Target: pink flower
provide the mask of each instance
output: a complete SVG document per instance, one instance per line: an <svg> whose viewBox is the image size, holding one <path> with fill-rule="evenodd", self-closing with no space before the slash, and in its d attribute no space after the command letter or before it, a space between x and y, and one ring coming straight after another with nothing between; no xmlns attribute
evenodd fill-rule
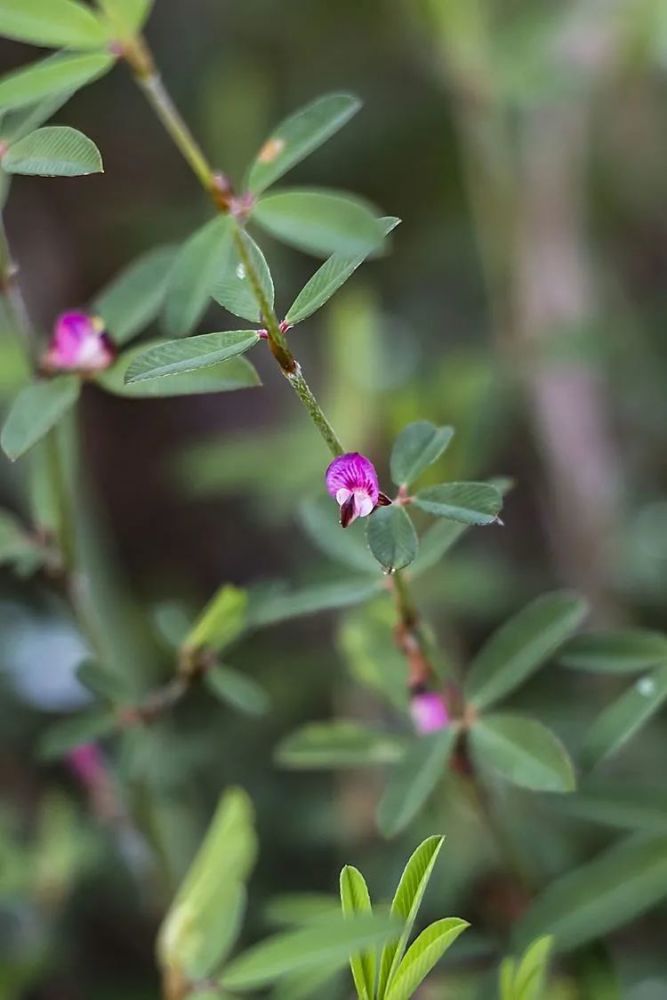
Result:
<svg viewBox="0 0 667 1000"><path fill-rule="evenodd" d="M95 787L106 774L106 770L102 754L95 743L87 743L74 748L67 754L67 761L72 771L83 784L88 787Z"/></svg>
<svg viewBox="0 0 667 1000"><path fill-rule="evenodd" d="M449 723L449 714L443 697L436 692L422 691L412 696L410 707L411 715L417 731L422 734L426 734L446 728Z"/></svg>
<svg viewBox="0 0 667 1000"><path fill-rule="evenodd" d="M359 453L348 453L338 457L329 465L325 476L326 486L330 495L335 498L341 508L340 522L343 527L347 527L358 517L368 516L376 507L380 498L377 473L371 461Z"/></svg>
<svg viewBox="0 0 667 1000"><path fill-rule="evenodd" d="M73 311L62 314L57 320L49 346L43 360L43 367L49 372L78 371L84 373L92 373L104 370L112 364L115 358L114 347L107 334L102 320L82 312Z"/></svg>

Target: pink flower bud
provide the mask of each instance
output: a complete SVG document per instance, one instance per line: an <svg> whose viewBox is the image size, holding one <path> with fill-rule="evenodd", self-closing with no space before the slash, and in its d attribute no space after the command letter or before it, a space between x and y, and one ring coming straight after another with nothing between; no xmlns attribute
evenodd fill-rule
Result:
<svg viewBox="0 0 667 1000"><path fill-rule="evenodd" d="M329 465L325 476L326 486L330 495L335 498L341 508L340 522L343 527L347 527L358 517L368 516L376 507L380 496L377 473L371 461L360 453L348 453L338 457Z"/></svg>
<svg viewBox="0 0 667 1000"><path fill-rule="evenodd" d="M67 763L74 774L85 787L92 788L105 778L106 770L102 754L95 743L87 743L74 748L67 755Z"/></svg>
<svg viewBox="0 0 667 1000"><path fill-rule="evenodd" d="M446 728L450 720L446 704L443 697L435 692L423 691L412 696L410 707L411 715L417 731L422 734L426 734Z"/></svg>
<svg viewBox="0 0 667 1000"><path fill-rule="evenodd" d="M62 314L57 320L48 349L43 359L43 367L50 372L76 371L89 374L104 370L112 364L115 358L114 347L107 334L102 320L82 312L72 311Z"/></svg>

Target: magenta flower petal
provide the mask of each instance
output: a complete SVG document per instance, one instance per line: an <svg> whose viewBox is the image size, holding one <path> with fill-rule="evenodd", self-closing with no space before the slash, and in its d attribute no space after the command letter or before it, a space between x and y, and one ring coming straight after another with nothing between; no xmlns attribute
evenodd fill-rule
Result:
<svg viewBox="0 0 667 1000"><path fill-rule="evenodd" d="M412 697L410 708L411 715L417 731L422 734L426 734L446 728L450 721L447 707L443 698L440 694L433 692L421 692Z"/></svg>
<svg viewBox="0 0 667 1000"><path fill-rule="evenodd" d="M335 498L341 508L341 524L345 528L358 517L368 516L378 504L379 490L377 473L371 461L359 453L348 453L338 457L329 465L325 476L326 486L330 495Z"/></svg>
<svg viewBox="0 0 667 1000"><path fill-rule="evenodd" d="M115 356L114 347L105 331L102 321L83 312L72 311L62 314L57 320L51 340L44 359L44 367L50 371L76 371L91 373L103 370L113 363Z"/></svg>

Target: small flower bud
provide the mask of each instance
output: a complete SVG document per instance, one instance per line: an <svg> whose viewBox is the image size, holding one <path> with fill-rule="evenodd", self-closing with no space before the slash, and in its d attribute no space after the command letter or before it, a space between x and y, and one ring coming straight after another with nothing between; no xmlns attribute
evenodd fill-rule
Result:
<svg viewBox="0 0 667 1000"><path fill-rule="evenodd" d="M347 527L358 517L368 516L376 507L380 496L377 473L371 461L360 453L348 453L338 457L329 465L325 476L326 486L330 495L336 499L341 509L340 522L343 527Z"/></svg>
<svg viewBox="0 0 667 1000"><path fill-rule="evenodd" d="M443 697L435 692L423 691L413 695L410 705L410 712L417 731L422 734L426 734L446 728L450 721L447 707Z"/></svg>
<svg viewBox="0 0 667 1000"><path fill-rule="evenodd" d="M73 371L90 374L104 370L112 364L115 358L115 352L113 344L105 331L103 321L84 312L73 311L62 314L57 320L49 346L42 363L43 368L50 373Z"/></svg>

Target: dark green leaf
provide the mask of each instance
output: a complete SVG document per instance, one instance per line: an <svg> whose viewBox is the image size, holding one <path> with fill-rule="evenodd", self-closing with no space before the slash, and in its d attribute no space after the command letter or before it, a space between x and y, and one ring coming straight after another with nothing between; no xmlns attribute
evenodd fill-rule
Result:
<svg viewBox="0 0 667 1000"><path fill-rule="evenodd" d="M366 535L368 545L373 555L386 571L390 573L408 566L416 557L418 549L418 540L412 521L403 507L396 503L389 506L377 508L368 519Z"/></svg>
<svg viewBox="0 0 667 1000"><path fill-rule="evenodd" d="M633 831L660 832L667 832L667 792L663 785L643 786L605 783L605 784L588 785L573 794L558 799L559 812L592 822Z"/></svg>
<svg viewBox="0 0 667 1000"><path fill-rule="evenodd" d="M396 934L397 930L394 920L386 916L365 914L350 918L340 915L321 922L312 928L284 933L264 941L250 949L230 963L221 979L221 985L230 989L242 991L255 989L266 985L278 978L298 969L339 962L341 967L347 964L351 957L369 948L379 945Z"/></svg>
<svg viewBox="0 0 667 1000"><path fill-rule="evenodd" d="M427 467L437 460L447 447L454 434L453 428L445 426L438 427L428 421L422 420L407 425L401 432L395 442L391 456L391 475L395 484L410 486Z"/></svg>
<svg viewBox="0 0 667 1000"><path fill-rule="evenodd" d="M210 367L244 353L258 342L259 337L256 331L232 331L205 334L184 339L162 342L136 357L125 373L126 385L172 375L178 375Z"/></svg>
<svg viewBox="0 0 667 1000"><path fill-rule="evenodd" d="M115 730L117 723L114 713L108 710L97 709L88 711L53 724L47 730L39 741L38 752L39 757L46 760L55 759L66 755L69 751L108 735Z"/></svg>
<svg viewBox="0 0 667 1000"><path fill-rule="evenodd" d="M373 765L396 761L401 757L403 748L401 741L391 734L374 731L354 722L338 721L330 723L311 723L294 732L280 743L276 751L276 759L284 767L300 769L324 769Z"/></svg>
<svg viewBox="0 0 667 1000"><path fill-rule="evenodd" d="M564 665L571 668L604 673L626 673L644 670L667 662L667 637L659 633L642 629L630 629L626 630L584 634L576 637L563 649L558 660Z"/></svg>
<svg viewBox="0 0 667 1000"><path fill-rule="evenodd" d="M41 46L59 48L95 49L104 47L110 38L106 25L86 6L73 0L0 0L0 35Z"/></svg>
<svg viewBox="0 0 667 1000"><path fill-rule="evenodd" d="M342 870L340 876L340 895L343 914L347 916L372 912L372 906L366 883L360 871L352 866L346 865ZM361 953L351 959L350 965L359 1000L374 1000L375 992L376 962L376 954L374 949Z"/></svg>
<svg viewBox="0 0 667 1000"><path fill-rule="evenodd" d="M258 716L264 715L270 709L270 700L264 689L253 680L240 672L224 666L215 666L206 671L204 678L204 682L209 691L226 704L249 715Z"/></svg>
<svg viewBox="0 0 667 1000"><path fill-rule="evenodd" d="M416 739L392 774L379 805L377 817L380 830L386 837L392 837L405 828L420 810L445 774L458 737L458 727L451 725L445 729Z"/></svg>
<svg viewBox="0 0 667 1000"><path fill-rule="evenodd" d="M335 253L324 263L302 289L290 308L285 318L286 322L293 326L303 321L324 305L373 251L369 250L353 255ZM399 224L400 220L392 216L378 220L382 224L385 237Z"/></svg>
<svg viewBox="0 0 667 1000"><path fill-rule="evenodd" d="M200 614L185 638L184 647L193 649L208 648L221 651L237 639L246 626L248 600L247 592L232 585L224 585L219 589Z"/></svg>
<svg viewBox="0 0 667 1000"><path fill-rule="evenodd" d="M333 253L350 254L367 253L377 248L382 241L384 234L384 223L376 218L372 209L360 199L347 194L312 189L308 190L288 190L264 197L257 204L252 214L252 218L275 237L297 248L319 256L327 256Z"/></svg>
<svg viewBox="0 0 667 1000"><path fill-rule="evenodd" d="M80 379L74 375L62 375L55 378L33 383L25 387L14 400L0 435L0 443L5 453L13 461L20 457L49 432L66 412L76 403L80 392Z"/></svg>
<svg viewBox="0 0 667 1000"><path fill-rule="evenodd" d="M154 249L141 256L115 278L94 300L93 308L103 319L111 337L118 344L123 344L142 331L157 317L162 308L167 290L167 279L176 254L176 247L162 246Z"/></svg>
<svg viewBox="0 0 667 1000"><path fill-rule="evenodd" d="M620 749L627 741L631 739L644 724L651 719L667 700L667 666L663 666L640 678L618 699L606 708L588 730L581 756L583 765L590 767L596 765L606 758Z"/></svg>
<svg viewBox="0 0 667 1000"><path fill-rule="evenodd" d="M300 109L281 123L262 147L250 170L247 181L247 188L255 194L259 194L338 131L360 108L360 102L352 95L341 93L323 96Z"/></svg>
<svg viewBox="0 0 667 1000"><path fill-rule="evenodd" d="M269 267L261 250L245 231L236 229L236 238L228 241L224 258L221 262L219 272L211 288L211 295L217 302L233 314L256 323L266 322L265 309L260 306L260 299L270 310L274 306L274 287ZM243 254L251 264L256 281L256 286L250 275L247 263L242 259L237 241L243 245Z"/></svg>
<svg viewBox="0 0 667 1000"><path fill-rule="evenodd" d="M469 525L487 525L495 522L502 507L502 496L496 488L486 483L462 482L442 484L420 490L413 498L414 505L430 514L446 518Z"/></svg>
<svg viewBox="0 0 667 1000"><path fill-rule="evenodd" d="M516 929L516 940L524 943L539 935L545 934L554 935L556 949L562 951L580 947L631 921L667 896L667 835L643 836L629 838L614 846L596 859L554 881L522 917Z"/></svg>
<svg viewBox="0 0 667 1000"><path fill-rule="evenodd" d="M544 664L581 623L587 612L586 602L576 594L566 591L558 591L538 597L494 633L474 659L465 686L467 698L479 709L486 708L507 695Z"/></svg>
<svg viewBox="0 0 667 1000"><path fill-rule="evenodd" d="M31 175L73 177L103 172L102 158L94 142L78 130L65 126L48 126L30 133L10 146L8 150L2 157L2 167L7 173Z"/></svg>
<svg viewBox="0 0 667 1000"><path fill-rule="evenodd" d="M420 934L407 951L385 996L387 1000L410 1000L416 990L443 955L470 924L457 918L447 918L434 922Z"/></svg>
<svg viewBox="0 0 667 1000"><path fill-rule="evenodd" d="M165 308L165 321L167 329L174 337L190 333L201 319L212 296L212 290L220 274L228 252L234 224L230 216L218 216L194 233L181 248L168 276L168 289Z"/></svg>
<svg viewBox="0 0 667 1000"><path fill-rule="evenodd" d="M78 55L74 54L51 57L22 69L9 73L0 79L0 111L18 108L39 102L43 99L64 93L71 94L82 87L110 70L115 61L113 56L105 54Z"/></svg>
<svg viewBox="0 0 667 1000"><path fill-rule="evenodd" d="M470 740L473 752L480 765L496 773L511 783L537 791L554 792L569 792L575 789L575 779L573 767L565 749L553 733L538 721L507 714L497 714L478 719L470 730Z"/></svg>
<svg viewBox="0 0 667 1000"><path fill-rule="evenodd" d="M382 587L382 581L357 577L349 580L332 583L317 584L292 592L269 593L265 596L256 596L252 602L249 614L249 625L256 628L263 627L294 618L321 612L359 604L376 595Z"/></svg>
<svg viewBox="0 0 667 1000"><path fill-rule="evenodd" d="M138 398L165 397L219 392L256 387L261 384L256 370L246 358L236 357L197 371L164 376L159 378L127 384L125 380L126 374L136 359L145 354L147 350L151 346L150 342L129 349L122 354L111 368L97 376L95 380L105 390L117 395ZM165 342L153 342L156 347Z"/></svg>
<svg viewBox="0 0 667 1000"><path fill-rule="evenodd" d="M85 660L77 669L76 675L79 682L95 695L112 703L121 703L128 699L128 688L123 678L113 674L109 669L95 662Z"/></svg>

